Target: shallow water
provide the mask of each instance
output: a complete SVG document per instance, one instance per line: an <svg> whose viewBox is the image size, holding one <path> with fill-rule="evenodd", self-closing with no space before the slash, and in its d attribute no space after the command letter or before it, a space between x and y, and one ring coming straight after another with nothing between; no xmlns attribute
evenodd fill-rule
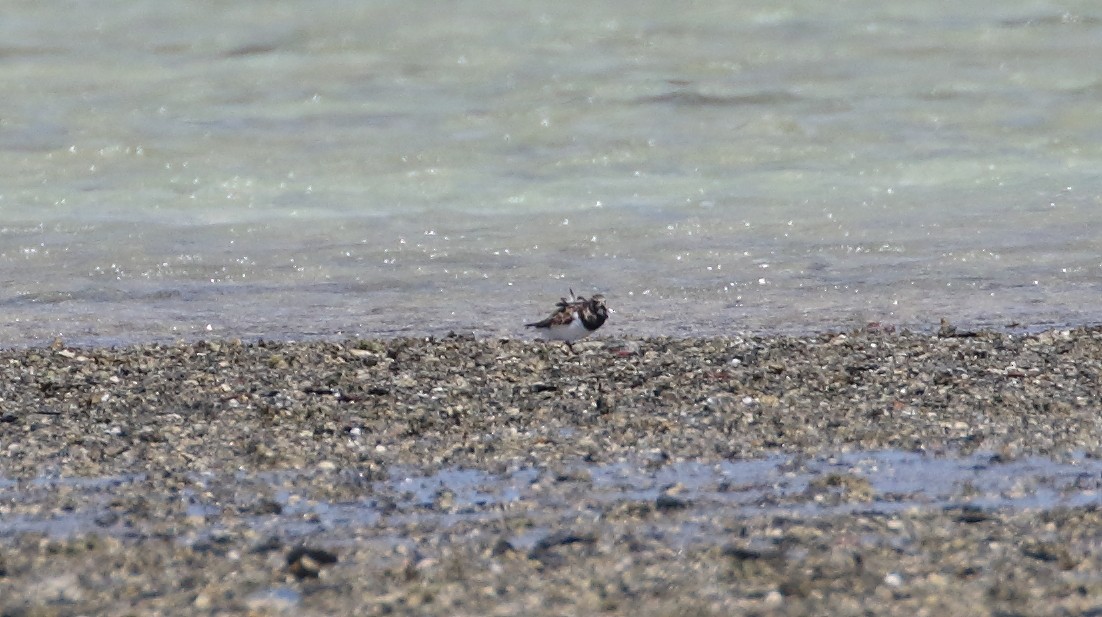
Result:
<svg viewBox="0 0 1102 617"><path fill-rule="evenodd" d="M835 329L872 321L931 328L940 317L971 325L1038 327L1099 322L1102 202L1096 178L1102 159L1101 9L1094 2L1013 0L995 6L937 2L696 2L690 7L650 1L631 6L577 2L514 6L315 2L156 3L142 0L108 10L98 3L20 3L7 7L0 29L0 86L7 93L0 138L0 344L21 345L63 337L71 342L111 344L208 336L291 337L464 333L516 336L567 290L604 293L617 313L606 327L610 334L716 335L736 330L797 331Z"/></svg>
<svg viewBox="0 0 1102 617"><path fill-rule="evenodd" d="M522 468L497 473L467 469L445 469L429 475L392 471L387 479L371 480L350 469L319 475L313 471L266 474L202 474L194 477L203 490L189 490L167 500L183 500L183 514L197 524L176 540L184 542L207 542L227 525L242 522L261 536L287 541L307 537L338 543L353 537L391 545L404 543L409 526L442 532L461 523L497 524L513 512L528 512L537 525L511 538L514 546L525 549L557 521L566 521L588 510L600 517L601 508L621 503L653 504L672 487L687 516L670 522L652 521L647 524L674 526L663 533L682 542L711 543L721 531L712 527L719 521L754 515L833 516L854 512L879 514L960 508L969 511L1047 511L1056 508L1102 505L1102 461L1078 455L1056 460L1034 457L1002 461L988 453L949 458L897 451L873 451L822 458L783 456L717 463L633 461L607 465L576 464L557 470ZM118 513L113 501L144 485L143 476L93 479L45 478L20 482L0 480L0 503L29 508L55 500L57 490L65 490L66 508L56 510L48 506L36 514L6 514L0 521L0 539L31 531L64 538L91 532L139 539L153 532L131 512ZM867 500L821 483L832 474L867 480L871 490ZM321 485L350 488L358 497L337 502L317 498L311 491ZM249 515L259 496L269 495L282 511L278 514Z"/></svg>

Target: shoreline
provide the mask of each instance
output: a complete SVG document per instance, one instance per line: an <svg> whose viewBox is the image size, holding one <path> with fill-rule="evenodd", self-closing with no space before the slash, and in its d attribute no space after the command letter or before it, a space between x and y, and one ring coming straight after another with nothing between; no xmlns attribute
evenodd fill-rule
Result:
<svg viewBox="0 0 1102 617"><path fill-rule="evenodd" d="M386 612L674 615L689 607L702 614L852 612L984 615L1011 609L1036 614L1077 612L1102 606L1101 482L1088 467L1102 457L1102 329L1091 327L1031 334L874 332L694 339L598 339L576 344L577 354L539 341L464 338L275 342L208 341L102 349L46 347L0 350L0 613L382 614ZM906 471L928 459L962 461L961 481L927 496L923 481L898 489L882 475ZM830 463L831 457L878 452L909 453L903 463ZM1019 478L990 486L968 475L970 465ZM1070 465L1059 476L1020 465L1035 456ZM1040 493L1056 495L1050 507L1028 506ZM761 477L737 470L770 460ZM991 498L1026 500L1013 508Z"/></svg>

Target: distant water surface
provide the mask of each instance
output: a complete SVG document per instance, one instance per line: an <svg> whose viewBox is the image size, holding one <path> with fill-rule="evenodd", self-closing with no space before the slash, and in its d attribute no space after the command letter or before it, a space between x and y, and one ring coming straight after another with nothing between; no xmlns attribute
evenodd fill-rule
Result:
<svg viewBox="0 0 1102 617"><path fill-rule="evenodd" d="M560 295L601 291L615 310L608 335L717 335L739 331L827 331L875 321L923 329L944 317L964 325L1041 327L1102 322L1102 105L1102 5L1085 1L1010 0L1003 3L766 1L670 3L479 3L265 1L137 2L9 3L0 26L0 289L0 345L34 344L60 336L70 342L110 344L215 336L288 338L441 334L453 330L484 336L524 336L520 324L540 317Z"/></svg>

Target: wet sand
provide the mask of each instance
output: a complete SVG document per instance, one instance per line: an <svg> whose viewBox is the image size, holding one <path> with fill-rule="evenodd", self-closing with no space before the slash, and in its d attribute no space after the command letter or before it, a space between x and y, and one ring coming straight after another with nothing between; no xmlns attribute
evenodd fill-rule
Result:
<svg viewBox="0 0 1102 617"><path fill-rule="evenodd" d="M735 337L728 339L602 339L577 345L577 353L536 342L450 338L294 343L220 341L107 349L39 348L0 351L0 615L154 614L779 614L1077 614L1102 610L1102 329L1078 329L1027 334L957 332L947 326L939 333L866 331L805 337Z"/></svg>

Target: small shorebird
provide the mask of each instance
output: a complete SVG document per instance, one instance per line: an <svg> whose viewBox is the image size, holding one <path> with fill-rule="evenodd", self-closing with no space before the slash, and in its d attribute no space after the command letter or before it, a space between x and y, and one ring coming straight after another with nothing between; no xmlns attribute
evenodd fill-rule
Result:
<svg viewBox="0 0 1102 617"><path fill-rule="evenodd" d="M571 288L569 300L562 298L551 315L542 321L524 324L528 327L538 328L547 339L564 341L571 350L573 342L583 338L595 331L607 320L609 313L602 295L598 294L588 298L575 296Z"/></svg>

